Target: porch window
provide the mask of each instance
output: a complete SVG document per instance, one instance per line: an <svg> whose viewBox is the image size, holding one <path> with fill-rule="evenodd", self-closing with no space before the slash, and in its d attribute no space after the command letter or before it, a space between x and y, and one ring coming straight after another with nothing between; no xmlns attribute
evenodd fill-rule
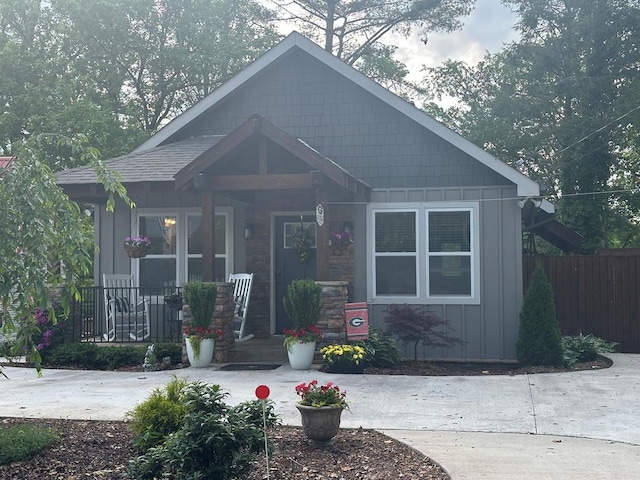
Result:
<svg viewBox="0 0 640 480"><path fill-rule="evenodd" d="M392 302L421 303L479 303L479 268L477 220L478 204L462 203L458 206L432 204L415 204L402 208L387 206L370 207L372 231L370 246L372 258L372 280L370 284L371 297L385 303Z"/></svg>
<svg viewBox="0 0 640 480"><path fill-rule="evenodd" d="M139 235L148 237L151 241L152 248L146 257L140 259L139 268L140 285L155 291L160 291L165 287L175 286L177 262L177 214L169 215L138 215Z"/></svg>
<svg viewBox="0 0 640 480"><path fill-rule="evenodd" d="M153 247L146 257L134 260L138 270L139 285L151 294L160 294L167 288L202 279L202 259L201 214L184 210L174 212L160 213L140 210L137 214L136 226L131 230L142 236L149 237ZM230 215L230 211L222 211L215 216L216 251L215 255L216 281L225 281L230 273Z"/></svg>

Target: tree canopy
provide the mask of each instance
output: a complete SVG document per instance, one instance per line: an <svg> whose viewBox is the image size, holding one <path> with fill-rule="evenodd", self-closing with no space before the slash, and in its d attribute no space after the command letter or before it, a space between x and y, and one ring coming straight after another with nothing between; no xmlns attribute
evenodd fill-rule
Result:
<svg viewBox="0 0 640 480"><path fill-rule="evenodd" d="M15 143L33 134L54 133L66 135L85 134L107 158L129 151L171 119L208 94L274 44L279 38L271 22L272 14L254 0L194 0L187 2L172 0L55 0L40 3L29 0L0 0L0 62L7 67L0 70L0 99L3 103L3 114L0 118L0 154L11 154ZM65 152L61 152L60 158L68 158ZM72 165L56 165L56 169Z"/></svg>
<svg viewBox="0 0 640 480"><path fill-rule="evenodd" d="M61 289L60 301L63 311L68 315L70 298L78 294L77 288L81 281L92 276L94 249L93 226L91 217L66 195L58 185L47 160L46 145L54 144L67 149L80 163L92 165L100 182L108 194L107 209L113 211L116 195L131 204L117 173L106 169L96 150L88 145L86 138L70 139L66 137L38 135L15 146L17 154L8 167L0 172L0 199L3 213L0 220L0 314L5 332L17 331L17 352L24 355L40 369L40 353L32 338L39 328L35 318L37 310L49 312L49 318L55 318L51 290Z"/></svg>
<svg viewBox="0 0 640 480"><path fill-rule="evenodd" d="M640 10L637 0L595 0L588 2L573 0L504 0L517 12L520 40L507 46L499 53L487 56L475 67L459 62L450 62L430 70L429 80L432 91L457 97L461 103L446 110L429 105L429 111L509 164L516 166L551 190L558 204L560 219L584 236L584 252L591 252L602 247L640 245L640 237L636 234L639 209L635 193L637 188L638 126L640 119L640 107L637 103L640 57L637 44L640 37Z"/></svg>
<svg viewBox="0 0 640 480"><path fill-rule="evenodd" d="M390 44L392 32L406 38L413 32L420 32L426 44L429 32L451 32L461 27L461 18L470 13L476 0L396 0L392 1L370 0L271 0L278 8L280 21L291 22L305 35L336 56L406 98L423 92L405 78L408 72L405 65L393 57L396 47Z"/></svg>

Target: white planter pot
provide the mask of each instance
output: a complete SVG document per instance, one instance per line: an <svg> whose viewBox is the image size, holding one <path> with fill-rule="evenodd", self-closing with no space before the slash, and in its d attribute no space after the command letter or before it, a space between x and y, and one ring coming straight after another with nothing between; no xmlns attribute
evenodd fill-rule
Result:
<svg viewBox="0 0 640 480"><path fill-rule="evenodd" d="M311 342L291 344L287 350L290 365L293 370L309 370L313 362L316 345L316 341Z"/></svg>
<svg viewBox="0 0 640 480"><path fill-rule="evenodd" d="M215 343L215 339L202 339L200 347L200 351L198 356L196 359L195 353L191 344L191 340L188 336L185 341L186 345L188 359L191 367L200 368L208 367L211 363L213 358Z"/></svg>

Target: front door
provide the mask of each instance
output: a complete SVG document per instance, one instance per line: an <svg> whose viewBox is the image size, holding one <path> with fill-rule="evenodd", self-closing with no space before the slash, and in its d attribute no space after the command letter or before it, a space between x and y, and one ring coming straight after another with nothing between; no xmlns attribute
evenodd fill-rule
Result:
<svg viewBox="0 0 640 480"><path fill-rule="evenodd" d="M282 300L285 294L287 287L292 280L310 278L316 280L316 228L315 217L311 215L292 215L288 216L277 216L275 223L275 270L276 334L282 333L283 328L290 328L294 325L291 320L285 313Z"/></svg>

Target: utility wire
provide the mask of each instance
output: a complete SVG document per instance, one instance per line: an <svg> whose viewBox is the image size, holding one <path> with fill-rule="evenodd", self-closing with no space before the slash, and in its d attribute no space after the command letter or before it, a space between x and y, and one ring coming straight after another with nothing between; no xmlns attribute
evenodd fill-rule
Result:
<svg viewBox="0 0 640 480"><path fill-rule="evenodd" d="M562 149L557 153L561 153L584 141L593 135L595 135L609 126L619 121L625 117L629 115L635 111L640 109L640 105L636 106L636 107L617 118L608 123L596 130L590 133L582 138Z"/></svg>

